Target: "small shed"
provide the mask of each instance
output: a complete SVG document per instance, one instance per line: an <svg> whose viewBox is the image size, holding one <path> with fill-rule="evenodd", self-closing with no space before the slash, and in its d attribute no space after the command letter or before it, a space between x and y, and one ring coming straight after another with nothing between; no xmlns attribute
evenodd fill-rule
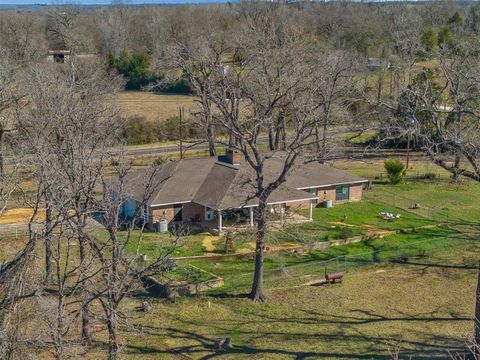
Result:
<svg viewBox="0 0 480 360"><path fill-rule="evenodd" d="M70 50L49 50L47 56L47 60L51 62L58 63L64 63L69 60L71 52Z"/></svg>

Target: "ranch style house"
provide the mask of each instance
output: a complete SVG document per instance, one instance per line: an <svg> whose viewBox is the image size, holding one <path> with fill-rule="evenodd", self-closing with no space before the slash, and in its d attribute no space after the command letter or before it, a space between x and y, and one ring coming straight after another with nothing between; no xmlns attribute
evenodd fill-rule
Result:
<svg viewBox="0 0 480 360"><path fill-rule="evenodd" d="M254 183L253 171L249 165L241 163L242 157L238 152L228 149L225 156L189 159L167 162L155 176L155 182L159 184L154 188L145 208L142 212L147 227L152 230L157 230L161 223L170 225L186 223L192 226L196 225L209 230L215 229L220 233L224 227L233 224L240 224L254 226L254 212L258 204ZM290 170L285 182L276 189L267 200L270 211L279 213L304 208L309 208L309 220L312 220L312 208L318 206L329 206L333 204L351 201L360 201L368 180L348 173L328 165L322 165L316 161L296 166ZM144 189L139 185L146 176L145 170L129 174L125 182L124 191L128 200L124 202L122 210L123 216L128 219L133 216L143 194ZM264 169L266 180L273 179L279 174L283 167L283 159L279 157L272 157L266 160Z"/></svg>

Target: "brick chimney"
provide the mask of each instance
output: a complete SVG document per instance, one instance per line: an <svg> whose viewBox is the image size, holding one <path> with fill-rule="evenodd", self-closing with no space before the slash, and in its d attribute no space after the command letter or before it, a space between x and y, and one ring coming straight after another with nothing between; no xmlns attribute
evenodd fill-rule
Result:
<svg viewBox="0 0 480 360"><path fill-rule="evenodd" d="M239 165L241 162L241 153L237 150L231 148L227 148L226 151L226 156L228 160L229 163L233 165Z"/></svg>

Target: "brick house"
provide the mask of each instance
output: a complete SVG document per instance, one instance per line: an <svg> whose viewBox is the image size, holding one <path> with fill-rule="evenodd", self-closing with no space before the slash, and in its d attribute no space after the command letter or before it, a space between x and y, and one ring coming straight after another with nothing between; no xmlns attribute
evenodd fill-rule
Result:
<svg viewBox="0 0 480 360"><path fill-rule="evenodd" d="M234 220L254 227L254 212L258 204L255 192L253 172L249 165L242 164L239 154L233 151L228 151L226 156L191 159L186 159L166 163L155 177L155 186L143 212L148 228L155 229L160 220L165 220L170 224L179 223L200 224L206 228L216 228L220 233L227 222ZM271 211L278 211L282 213L290 209L309 208L309 216L311 221L313 207L329 200L334 204L344 202L361 200L363 190L368 180L345 172L330 166L313 162L306 164L301 164L291 169L286 181L275 190L268 199L268 204ZM139 191L141 183L146 177L145 171L128 175L125 188L130 200L124 202L123 213L125 217L133 216L135 208L142 196ZM283 158L273 157L265 161L265 174L267 181L277 176L283 168Z"/></svg>

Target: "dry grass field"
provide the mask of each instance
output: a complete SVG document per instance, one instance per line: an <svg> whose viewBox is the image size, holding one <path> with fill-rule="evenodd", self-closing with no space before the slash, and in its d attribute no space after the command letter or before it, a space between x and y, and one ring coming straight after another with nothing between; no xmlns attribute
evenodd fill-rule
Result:
<svg viewBox="0 0 480 360"><path fill-rule="evenodd" d="M184 107L186 115L195 108L194 97L185 95L179 95L157 94L147 92L133 91L124 91L117 94L117 99L123 111L123 115L126 117L135 116L144 116L148 121L165 120L171 117L178 116L179 111L179 107Z"/></svg>
<svg viewBox="0 0 480 360"><path fill-rule="evenodd" d="M23 224L29 221L33 214L33 210L30 208L10 208L0 215L0 225L7 224ZM45 210L41 210L37 216L38 221L43 221L45 218Z"/></svg>

